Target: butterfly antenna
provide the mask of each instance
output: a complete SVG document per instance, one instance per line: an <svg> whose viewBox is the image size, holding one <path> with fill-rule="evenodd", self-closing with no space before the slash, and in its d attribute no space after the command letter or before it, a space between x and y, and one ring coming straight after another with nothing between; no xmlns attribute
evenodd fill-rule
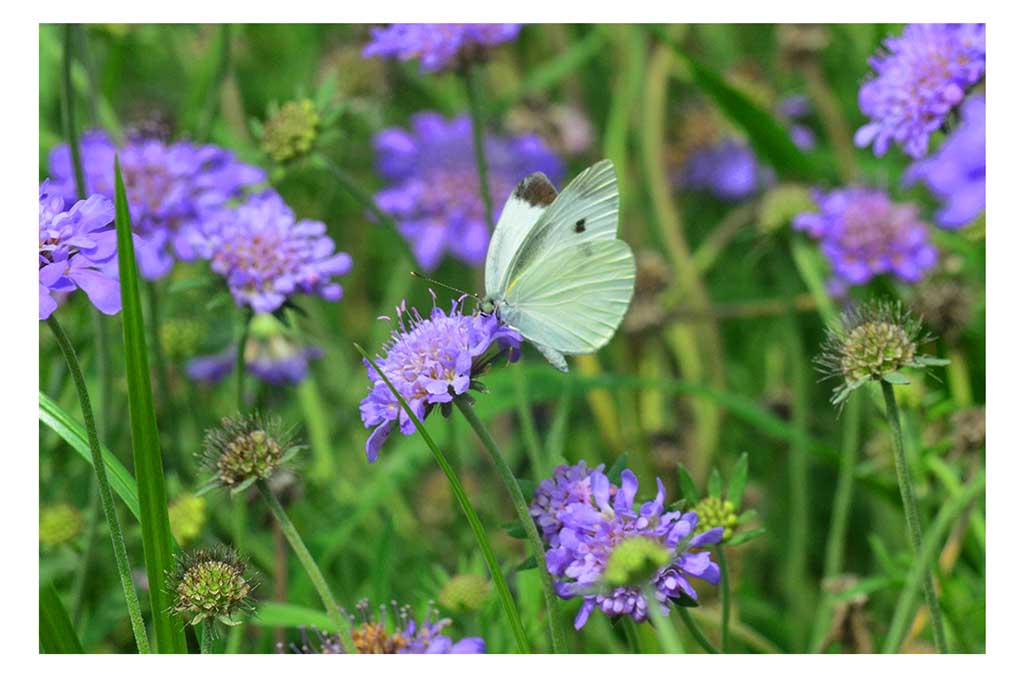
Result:
<svg viewBox="0 0 1020 680"><path fill-rule="evenodd" d="M432 284L438 285L466 296L469 296L477 300L481 300L477 294L468 292L458 288L433 279L414 271L410 272L412 276L423 280Z"/></svg>

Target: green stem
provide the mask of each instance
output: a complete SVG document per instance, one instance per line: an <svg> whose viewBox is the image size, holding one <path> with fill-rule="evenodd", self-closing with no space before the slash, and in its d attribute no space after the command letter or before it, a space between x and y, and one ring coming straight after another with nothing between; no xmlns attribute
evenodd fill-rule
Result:
<svg viewBox="0 0 1020 680"><path fill-rule="evenodd" d="M917 593L921 589L923 581L929 573L930 565L935 564L943 546L945 539L951 528L985 489L985 472L981 469L975 478L943 505L924 537L921 548L908 573L893 615L883 650L884 653L895 653L899 651L905 637L915 610Z"/></svg>
<svg viewBox="0 0 1020 680"><path fill-rule="evenodd" d="M723 545L718 545L715 550L721 574L720 582L721 604L722 609L721 618L721 632L720 647L722 652L726 653L728 649L730 616L731 610L731 588L728 562L725 553L725 549Z"/></svg>
<svg viewBox="0 0 1020 680"><path fill-rule="evenodd" d="M650 587L645 589L643 594L647 604L648 613L659 641L661 652L668 654L683 654L687 652L671 618L661 612L654 590Z"/></svg>
<svg viewBox="0 0 1020 680"><path fill-rule="evenodd" d="M71 341L55 316L50 316L47 322L61 350L77 391L86 431L102 507L111 537L116 567L124 594L133 633L139 653L149 653L150 647L136 592L133 583L122 529L117 516L102 454L86 384Z"/></svg>
<svg viewBox="0 0 1020 680"><path fill-rule="evenodd" d="M676 607L677 611L680 613L680 617L687 628L701 647L711 655L717 655L719 650L712 642L691 615L691 612L688 612L686 607ZM649 607L649 613L653 609Z"/></svg>
<svg viewBox="0 0 1020 680"><path fill-rule="evenodd" d="M677 607L681 618L697 642L707 653L714 654L720 653L718 648L714 646L704 633L696 621L695 621L686 607ZM649 612L654 608L650 606Z"/></svg>
<svg viewBox="0 0 1020 680"><path fill-rule="evenodd" d="M244 393L246 369L245 358L245 348L248 338L253 314L250 308L246 307L243 312L242 322L240 327L235 360L236 382L236 401L239 414L245 412L245 402Z"/></svg>
<svg viewBox="0 0 1020 680"><path fill-rule="evenodd" d="M854 394L848 399L843 414L842 448L836 489L834 494L832 515L827 540L823 572L823 589L826 582L838 576L843 570L846 535L852 501L854 480L860 436L861 402L859 395ZM818 608L814 624L810 648L816 653L821 651L820 646L823 642L833 601L833 594L825 592L822 606Z"/></svg>
<svg viewBox="0 0 1020 680"><path fill-rule="evenodd" d="M518 519L524 528L531 552L535 558L542 582L548 616L553 652L562 654L565 650L565 638L559 615L558 599L546 561L544 545L517 480L488 430L478 417L468 400L459 396L453 401L479 437L494 463L498 475L511 498Z"/></svg>
<svg viewBox="0 0 1020 680"><path fill-rule="evenodd" d="M624 634L631 652L635 654L641 654L643 652L635 621L629 616L621 617Z"/></svg>
<svg viewBox="0 0 1020 680"><path fill-rule="evenodd" d="M73 88L71 76L72 64L72 43L74 28L74 24L67 24L64 28L62 82L62 103L65 131L68 138L77 194L80 199L84 199L87 191L78 140L73 97Z"/></svg>
<svg viewBox="0 0 1020 680"><path fill-rule="evenodd" d="M892 435L895 466L912 550L915 560L920 559L922 531L910 474L905 455L899 413L892 384L881 380L887 420ZM930 567L926 562L923 569L922 590L930 612L935 645L939 653L948 653L948 649L938 599Z"/></svg>
<svg viewBox="0 0 1020 680"><path fill-rule="evenodd" d="M525 448L528 455L533 479L542 479L544 475L543 455L533 416L528 399L526 380L522 368L518 366L513 369L513 375L518 419L521 425Z"/></svg>
<svg viewBox="0 0 1020 680"><path fill-rule="evenodd" d="M328 614L339 632L341 644L348 653L359 653L353 641L350 621L340 610L323 575L306 546L300 535L277 498L264 478L256 481L256 487L278 523L282 532L301 563L324 604Z"/></svg>
<svg viewBox="0 0 1020 680"><path fill-rule="evenodd" d="M213 647L213 637L212 622L207 619L202 621L200 628L200 654L213 654L212 645Z"/></svg>
<svg viewBox="0 0 1020 680"><path fill-rule="evenodd" d="M789 451L789 530L785 580L788 602L798 624L807 622L812 612L808 587L807 560L809 537L809 454L803 441L793 443ZM807 432L809 411L806 372L803 360L805 355L799 330L792 312L787 317L786 331L793 393L792 412L792 425L798 432ZM808 631L802 624L796 628L798 646L805 644Z"/></svg>
<svg viewBox="0 0 1020 680"><path fill-rule="evenodd" d="M84 604L89 572L95 551L98 534L100 503L98 488L98 483L93 478L89 491L89 500L84 537L84 544L79 565L72 588L72 608L71 615L73 624L77 627L80 623L84 610Z"/></svg>
<svg viewBox="0 0 1020 680"><path fill-rule="evenodd" d="M493 228L493 209L485 152L485 143L484 122L482 113L481 96L477 69L472 63L462 69L472 123L473 141L477 172L479 177L479 190L484 206L486 219L490 232Z"/></svg>
<svg viewBox="0 0 1020 680"><path fill-rule="evenodd" d="M415 426L417 431L423 438L446 477L475 537L491 575L505 612L509 620L520 652L529 653L530 649L520 616L509 590L505 577L492 549L485 529L452 466L400 392L396 390L391 381L361 346L355 343L355 347L376 372L391 391Z"/></svg>
<svg viewBox="0 0 1020 680"><path fill-rule="evenodd" d="M170 432L172 445L166 453L164 459L173 467L180 467L178 439L179 433L177 426L175 406L167 371L160 328L162 321L157 286L155 282L149 282L147 287L149 340L152 349L152 353L157 383L161 398L159 400L165 425L164 431Z"/></svg>

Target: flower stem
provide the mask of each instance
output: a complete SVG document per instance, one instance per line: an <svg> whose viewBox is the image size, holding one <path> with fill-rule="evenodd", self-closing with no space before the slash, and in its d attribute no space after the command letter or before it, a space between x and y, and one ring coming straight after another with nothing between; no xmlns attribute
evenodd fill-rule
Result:
<svg viewBox="0 0 1020 680"><path fill-rule="evenodd" d="M558 599L547 567L543 543L517 480L488 430L478 417L470 403L462 397L457 397L454 402L476 433L489 453L495 465L497 473L510 496L519 520L524 528L531 551L536 561L542 581L549 622L553 653L563 653L565 649L565 639L559 615Z"/></svg>
<svg viewBox="0 0 1020 680"><path fill-rule="evenodd" d="M686 650L673 622L670 618L661 611L658 600L655 596L655 591L650 587L644 589L643 595L646 601L647 610L660 644L661 652L669 654L685 654Z"/></svg>
<svg viewBox="0 0 1020 680"><path fill-rule="evenodd" d="M625 637L631 653L639 654L643 652L635 621L626 615L621 621Z"/></svg>
<svg viewBox="0 0 1020 680"><path fill-rule="evenodd" d="M677 607L681 618L697 642L707 653L714 654L720 653L718 649L712 644L692 616L686 607ZM649 605L649 612L653 608Z"/></svg>
<svg viewBox="0 0 1020 680"><path fill-rule="evenodd" d="M833 501L832 515L827 540L823 573L823 582L834 578L840 574L843 568L845 541L853 494L854 477L859 443L861 401L858 395L851 395L847 401L843 415L843 424L842 447L837 484ZM831 593L826 593L817 612L812 635L811 650L816 653L820 652L833 602Z"/></svg>
<svg viewBox="0 0 1020 680"><path fill-rule="evenodd" d="M479 179L479 191L485 211L486 222L491 232L493 228L493 210L485 152L485 145L484 124L481 105L481 96L477 69L472 63L461 69L467 93L472 124L473 139L476 167Z"/></svg>
<svg viewBox="0 0 1020 680"><path fill-rule="evenodd" d="M243 308L235 359L236 385L236 400L238 413L245 413L244 391L246 370L245 359L245 347L250 329L253 314L250 308ZM247 523L247 508L243 497L239 496L233 499L232 509L233 531L233 537L235 548L243 551L245 547L245 527ZM239 653L243 632L242 625L232 627L228 635L226 648L228 653Z"/></svg>
<svg viewBox="0 0 1020 680"><path fill-rule="evenodd" d="M341 644L348 653L358 653L353 641L350 622L340 611L322 573L304 543L300 535L277 498L264 478L256 481L256 487L268 506L278 523L282 532L301 563L323 602L331 619L339 632Z"/></svg>
<svg viewBox="0 0 1020 680"><path fill-rule="evenodd" d="M519 652L529 653L530 649L521 619L503 573L493 551L485 530L463 486L442 450L438 447L408 403L377 364L364 350L361 346L355 343L355 348L380 376L411 420L431 451L435 460L445 475L475 537L491 575L514 634Z"/></svg>
<svg viewBox="0 0 1020 680"><path fill-rule="evenodd" d="M216 63L208 84L205 104L198 121L196 133L196 138L202 142L207 141L218 111L221 89L230 67L230 24L222 24L219 28L214 44Z"/></svg>
<svg viewBox="0 0 1020 680"><path fill-rule="evenodd" d="M525 377L521 366L513 368L514 385L518 419L521 425L525 446L528 456L532 475L534 479L542 479L545 475L542 447L538 437L534 420L527 394L527 386Z"/></svg>
<svg viewBox="0 0 1020 680"><path fill-rule="evenodd" d="M246 369L245 360L245 348L248 338L253 314L249 307L244 309L238 338L235 361L236 381L236 396L238 412L242 414L245 410L244 388L245 386L245 373Z"/></svg>
<svg viewBox="0 0 1020 680"><path fill-rule="evenodd" d="M899 413L892 384L881 380L887 420L891 431L896 472L913 554L916 560L920 557L922 531L911 480L904 449ZM935 646L939 653L947 653L948 649L938 599L930 566L926 566L923 574L922 589L931 617Z"/></svg>
<svg viewBox="0 0 1020 680"><path fill-rule="evenodd" d="M202 621L200 628L200 654L214 654L212 649L213 639L212 622L207 619Z"/></svg>
<svg viewBox="0 0 1020 680"><path fill-rule="evenodd" d="M147 288L149 339L152 350L152 354L157 383L161 397L161 412L165 425L164 430L171 433L171 446L163 459L171 465L179 468L180 464L179 456L180 450L178 443L179 432L176 421L175 405L168 376L160 328L162 322L159 299L159 293L155 282L149 282Z"/></svg>
<svg viewBox="0 0 1020 680"><path fill-rule="evenodd" d="M92 409L84 378L71 341L55 316L50 316L47 322L62 352L77 391L86 431L103 512L110 532L116 567L126 601L129 617L139 653L150 653L150 647L136 592L133 583L122 529L117 514L102 455Z"/></svg>
<svg viewBox="0 0 1020 680"><path fill-rule="evenodd" d="M715 550L720 570L721 577L720 582L721 604L721 623L720 646L722 652L726 653L728 648L730 615L731 611L731 588L728 564L723 545L718 545Z"/></svg>

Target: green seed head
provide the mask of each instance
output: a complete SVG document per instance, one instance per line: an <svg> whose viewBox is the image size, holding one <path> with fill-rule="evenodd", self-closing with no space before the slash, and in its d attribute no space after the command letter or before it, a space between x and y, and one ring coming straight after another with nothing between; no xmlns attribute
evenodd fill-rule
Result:
<svg viewBox="0 0 1020 680"><path fill-rule="evenodd" d="M171 503L169 507L169 519L173 535L177 542L182 546L190 543L200 535L205 524L206 516L206 498L185 492Z"/></svg>
<svg viewBox="0 0 1020 680"><path fill-rule="evenodd" d="M456 574L443 586L438 599L440 604L449 609L456 611L477 611L482 607L491 590L491 583L482 576L470 573Z"/></svg>
<svg viewBox="0 0 1020 680"><path fill-rule="evenodd" d="M249 611L251 607L250 595L256 584L245 576L248 565L229 549L202 549L178 558L177 567L170 580L174 598L173 611L194 626L207 619L219 621L228 625L236 625L235 615Z"/></svg>
<svg viewBox="0 0 1020 680"><path fill-rule="evenodd" d="M282 462L286 460L295 450L291 445L290 434L281 427L278 420L255 415L223 418L221 427L207 431L202 455L205 465L215 474L214 483L236 491L243 490L259 479L268 479Z"/></svg>
<svg viewBox="0 0 1020 680"><path fill-rule="evenodd" d="M724 541L731 538L737 527L739 522L732 502L713 497L706 497L699 502L694 509L698 516L699 530L706 530L717 527L722 527L724 531L723 536Z"/></svg>
<svg viewBox="0 0 1020 680"><path fill-rule="evenodd" d="M841 368L844 378L849 382L880 378L885 374L899 370L913 361L918 346L904 328L894 323L879 320L866 322L859 326L848 331L841 361Z"/></svg>
<svg viewBox="0 0 1020 680"><path fill-rule="evenodd" d="M664 567L668 565L672 557L671 552L659 543L645 536L634 536L623 541L616 546L610 556L603 574L604 583L611 587L640 587L646 584Z"/></svg>
<svg viewBox="0 0 1020 680"><path fill-rule="evenodd" d="M71 541L79 535L83 522L80 512L73 506L69 504L58 504L40 509L39 522L39 542L46 547L54 547Z"/></svg>
<svg viewBox="0 0 1020 680"><path fill-rule="evenodd" d="M298 101L290 101L271 114L264 126L262 138L262 149L277 162L284 162L301 156L310 151L315 140L320 119L312 100L305 99Z"/></svg>

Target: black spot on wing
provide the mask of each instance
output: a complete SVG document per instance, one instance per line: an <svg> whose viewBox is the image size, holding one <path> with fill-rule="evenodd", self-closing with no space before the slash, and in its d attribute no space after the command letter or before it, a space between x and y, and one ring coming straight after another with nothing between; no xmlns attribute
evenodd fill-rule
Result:
<svg viewBox="0 0 1020 680"><path fill-rule="evenodd" d="M584 218L580 218L575 224L574 229L575 233L583 233L586 229L586 223Z"/></svg>
<svg viewBox="0 0 1020 680"><path fill-rule="evenodd" d="M525 201L531 206L546 207L552 204L557 195L556 189L544 174L540 172L535 172L523 179L516 187L514 193L515 197Z"/></svg>

